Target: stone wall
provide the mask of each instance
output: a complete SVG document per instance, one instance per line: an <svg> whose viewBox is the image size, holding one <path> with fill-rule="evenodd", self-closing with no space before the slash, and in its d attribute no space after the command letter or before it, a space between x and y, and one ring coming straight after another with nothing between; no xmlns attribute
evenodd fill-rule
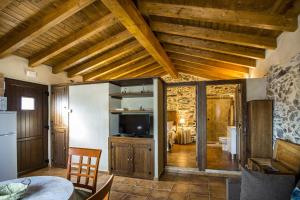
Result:
<svg viewBox="0 0 300 200"><path fill-rule="evenodd" d="M267 75L267 94L268 98L274 100L273 127L273 137L274 141L277 138L287 139L293 142L300 144L300 53L292 58L290 62L284 65L272 65Z"/></svg>
<svg viewBox="0 0 300 200"><path fill-rule="evenodd" d="M194 86L186 86L184 87L171 87L167 89L167 109L170 111L177 111L178 117L178 119L184 118L185 120L185 126L193 126L196 121L196 87Z"/></svg>

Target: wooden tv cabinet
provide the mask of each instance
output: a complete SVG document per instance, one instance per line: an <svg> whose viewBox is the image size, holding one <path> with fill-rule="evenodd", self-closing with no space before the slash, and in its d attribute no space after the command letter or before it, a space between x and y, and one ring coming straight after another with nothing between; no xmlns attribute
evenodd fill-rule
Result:
<svg viewBox="0 0 300 200"><path fill-rule="evenodd" d="M110 173L117 175L132 177L148 179L153 179L154 173L154 142L153 138L144 138L128 137L124 137L110 136L109 139L109 165Z"/></svg>

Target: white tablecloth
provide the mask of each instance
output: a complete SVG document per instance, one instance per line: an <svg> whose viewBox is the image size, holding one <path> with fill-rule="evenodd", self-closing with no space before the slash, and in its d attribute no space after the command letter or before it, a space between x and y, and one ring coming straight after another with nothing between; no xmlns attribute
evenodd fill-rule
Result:
<svg viewBox="0 0 300 200"><path fill-rule="evenodd" d="M0 185L9 183L13 183L20 182L24 180L30 178L31 182L25 195L23 199L26 200L64 200L73 199L74 197L73 198L74 187L72 183L66 179L60 177L50 176L37 176L33 177L29 177L0 182Z"/></svg>

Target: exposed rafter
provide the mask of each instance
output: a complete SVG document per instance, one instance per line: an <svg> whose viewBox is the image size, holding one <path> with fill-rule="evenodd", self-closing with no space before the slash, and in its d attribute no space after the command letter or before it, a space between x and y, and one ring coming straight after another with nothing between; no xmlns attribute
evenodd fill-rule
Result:
<svg viewBox="0 0 300 200"><path fill-rule="evenodd" d="M82 41L97 33L102 31L118 22L116 18L114 18L112 14L108 14L102 18L97 20L86 26L77 32L73 33L66 37L62 39L50 47L29 59L29 66L34 67L45 62L53 57L70 48L76 45Z"/></svg>
<svg viewBox="0 0 300 200"><path fill-rule="evenodd" d="M140 43L149 53L172 77L177 77L178 73L172 64L166 53L153 33L143 18L139 11L135 6L132 0L101 0L106 6L122 23L133 35Z"/></svg>
<svg viewBox="0 0 300 200"><path fill-rule="evenodd" d="M227 63L216 61L205 59L198 57L190 55L181 54L177 53L168 53L169 57L172 59L177 59L190 62L198 63L203 65L216 67L222 69L231 70L244 76L249 74L249 69L248 67L244 67L237 65Z"/></svg>
<svg viewBox="0 0 300 200"><path fill-rule="evenodd" d="M99 79L101 80L116 79L122 76L132 72L136 70L140 69L148 65L155 63L155 60L151 57L147 58L146 58L135 63L127 66L125 67L123 67L118 70L114 70L111 72L97 78L99 81Z"/></svg>
<svg viewBox="0 0 300 200"><path fill-rule="evenodd" d="M215 80L219 79L219 78L208 74L204 72L205 73L201 72L200 72L196 70L194 70L190 68L183 66L176 66L177 70L180 72L181 72L195 76L196 76L206 79L211 80Z"/></svg>
<svg viewBox="0 0 300 200"><path fill-rule="evenodd" d="M255 67L256 65L256 60L232 55L219 53L197 49L188 48L180 46L175 45L171 45L167 44L169 45L164 45L167 52L172 52L186 55L190 55L198 57L212 60L221 62L233 64L238 65L245 67Z"/></svg>
<svg viewBox="0 0 300 200"><path fill-rule="evenodd" d="M164 75L168 75L167 74L163 69L163 68L160 67L160 68L153 69L153 70L143 74L137 77L145 77L143 78L148 77L152 77Z"/></svg>
<svg viewBox="0 0 300 200"><path fill-rule="evenodd" d="M81 52L58 64L57 65L52 67L52 72L54 73L58 73L70 68L74 65L84 61L98 54L102 53L115 46L133 37L132 36L128 31L124 31L111 37L93 46L92 46L86 50Z"/></svg>
<svg viewBox="0 0 300 200"><path fill-rule="evenodd" d="M174 65L185 66L187 66L198 69L205 70L212 73L212 74L216 73L221 75L233 78L245 78L245 77L241 75L228 70L218 68L210 66L204 65L197 63L186 61L187 60L174 59L173 61Z"/></svg>
<svg viewBox="0 0 300 200"><path fill-rule="evenodd" d="M265 57L265 50L263 49L248 47L236 45L225 43L206 40L202 40L188 37L166 34L159 33L158 38L161 42L166 43L178 45L188 47L199 49L208 50L221 53L225 53L233 55L241 56L256 59L261 59Z"/></svg>
<svg viewBox="0 0 300 200"><path fill-rule="evenodd" d="M276 49L276 38L267 37L252 35L247 35L249 34L231 32L227 31L217 30L206 28L191 26L175 24L160 22L151 22L151 27L153 31L161 32L166 33L184 36L202 39L204 39L222 42L230 43L247 46L259 48L272 49Z"/></svg>
<svg viewBox="0 0 300 200"><path fill-rule="evenodd" d="M168 4L162 3L151 2L141 1L139 4L139 8L142 13L148 15L153 15L167 17L183 19L212 22L230 24L249 27L264 29L276 30L283 31L295 31L297 28L297 18L291 18L280 15L273 15L266 13L253 12L237 10L232 10L216 8L202 7L183 5Z"/></svg>
<svg viewBox="0 0 300 200"><path fill-rule="evenodd" d="M10 4L11 2L12 4L13 0L1 0L0 3L0 11Z"/></svg>
<svg viewBox="0 0 300 200"><path fill-rule="evenodd" d="M236 77L230 76L216 72L212 72L211 70L207 70L207 69L200 68L196 65L191 65L190 63L186 63L182 62L179 64L181 65L175 64L175 66L180 66L182 68L189 68L195 71L196 72L200 72L204 74L216 77L218 79L239 79Z"/></svg>
<svg viewBox="0 0 300 200"><path fill-rule="evenodd" d="M99 77L109 73L113 71L121 69L123 67L128 66L144 58L149 57L149 53L144 50L141 51L133 55L129 56L125 58L114 62L100 68L87 74L83 75L83 80L85 81L89 81L97 79Z"/></svg>
<svg viewBox="0 0 300 200"><path fill-rule="evenodd" d="M7 55L12 53L22 46L31 41L54 26L61 22L75 13L89 5L96 0L69 0L58 6L55 10L45 15L35 22L30 25L22 31L12 35L9 33L0 39L0 57Z"/></svg>
<svg viewBox="0 0 300 200"><path fill-rule="evenodd" d="M133 41L128 43L124 45L112 50L105 53L96 58L94 58L87 62L74 67L69 70L68 71L68 76L71 77L78 75L80 75L86 72L94 69L98 67L103 66L112 62L114 61L112 60L116 60L132 51L137 50L142 47L140 45L136 40Z"/></svg>
<svg viewBox="0 0 300 200"><path fill-rule="evenodd" d="M152 64L143 68L136 70L121 77L119 78L133 78L138 77L142 75L150 72L155 70L159 68L159 69L163 69L162 68L158 63L153 63L155 64Z"/></svg>

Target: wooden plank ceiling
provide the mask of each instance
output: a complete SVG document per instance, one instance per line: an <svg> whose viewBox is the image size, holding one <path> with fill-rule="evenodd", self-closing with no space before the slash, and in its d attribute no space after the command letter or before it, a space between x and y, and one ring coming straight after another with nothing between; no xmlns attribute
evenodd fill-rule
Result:
<svg viewBox="0 0 300 200"><path fill-rule="evenodd" d="M297 29L297 17L300 12L300 0L266 0L258 2L254 0L205 0L201 1L195 0L82 0L45 0L41 1L23 0L2 0L0 4L0 56L4 57L12 54L28 58L30 67L35 67L41 64L51 65L53 73L66 72L69 77L82 76L85 81L126 78L161 76L169 74L173 77L178 77L178 72L195 75L209 80L246 78L249 73L249 68L256 68L256 60L265 58L265 49L276 49L276 39L283 31L292 32Z"/></svg>

